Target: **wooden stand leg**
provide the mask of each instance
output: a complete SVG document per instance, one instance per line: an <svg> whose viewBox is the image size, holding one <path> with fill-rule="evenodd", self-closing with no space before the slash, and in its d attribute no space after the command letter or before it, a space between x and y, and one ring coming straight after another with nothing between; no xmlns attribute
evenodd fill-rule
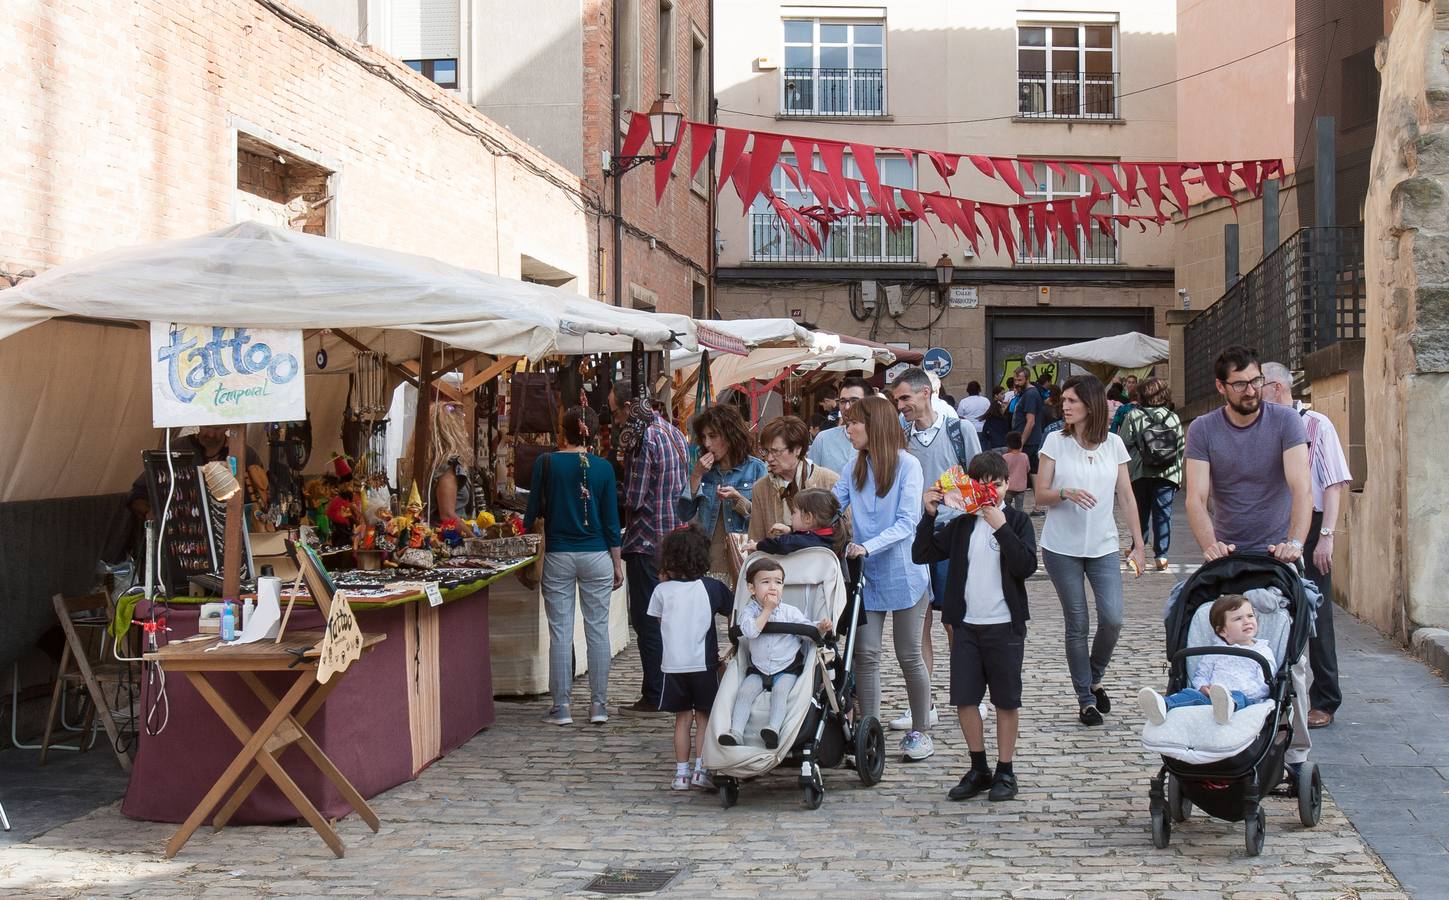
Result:
<svg viewBox="0 0 1449 900"><path fill-rule="evenodd" d="M267 762L275 764L262 750L267 740L300 700L310 686L311 672L304 673L267 717L255 733L249 732L243 722L200 672L186 671L187 678L244 745L211 789L168 843L165 853L166 858L173 858L254 758L265 756ZM340 840L305 798L299 798L317 820L308 819L321 834L339 857L343 855ZM295 792L296 786L281 772L281 776ZM287 787L279 784L287 795ZM288 794L296 805L297 800ZM298 809L306 814L299 804Z"/></svg>
<svg viewBox="0 0 1449 900"><path fill-rule="evenodd" d="M58 668L40 751L39 764L43 766L46 762L63 691L65 682L63 677L68 667L70 656L70 647L68 641L63 647L62 658ZM15 710L11 712L18 715Z"/></svg>

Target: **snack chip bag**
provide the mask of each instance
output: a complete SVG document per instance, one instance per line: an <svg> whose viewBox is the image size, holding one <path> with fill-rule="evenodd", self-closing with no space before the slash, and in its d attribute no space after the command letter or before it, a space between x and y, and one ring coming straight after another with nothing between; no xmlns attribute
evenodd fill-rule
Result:
<svg viewBox="0 0 1449 900"><path fill-rule="evenodd" d="M962 467L954 466L942 474L937 483L945 495L944 502L950 507L974 514L984 507L996 505L1000 499L994 484L978 482L968 477Z"/></svg>

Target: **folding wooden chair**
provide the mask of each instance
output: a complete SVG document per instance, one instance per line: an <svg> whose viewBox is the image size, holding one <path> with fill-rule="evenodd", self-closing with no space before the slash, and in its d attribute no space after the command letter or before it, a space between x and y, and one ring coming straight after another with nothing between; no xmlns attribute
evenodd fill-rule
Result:
<svg viewBox="0 0 1449 900"><path fill-rule="evenodd" d="M57 740L77 740L82 750L86 749L97 715L109 739L111 747L123 771L130 772L132 759L121 748L121 739L104 688L126 683L129 675L127 665L116 661L104 662L107 630L110 621L111 607L108 598L103 592L79 598L65 598L58 593L51 599L66 639L58 669L40 752L40 764L44 764L54 736L63 693L68 687L83 687L88 700L86 717L79 731L64 733ZM82 627L90 633L82 636Z"/></svg>

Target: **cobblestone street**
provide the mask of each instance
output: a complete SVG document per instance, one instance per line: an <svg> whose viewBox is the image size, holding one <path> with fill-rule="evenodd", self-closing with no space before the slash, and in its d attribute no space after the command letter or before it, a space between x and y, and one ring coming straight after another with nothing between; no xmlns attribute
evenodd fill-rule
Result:
<svg viewBox="0 0 1449 900"><path fill-rule="evenodd" d="M782 771L743 786L738 807L724 812L713 795L671 792L670 719L614 716L605 727L541 725L545 702L499 703L499 723L423 774L373 801L384 828L375 836L354 816L339 825L349 856L336 861L308 827L234 828L214 836L204 828L174 861L159 854L173 826L127 820L114 804L0 853L0 892L13 897L551 896L576 892L608 867L683 868L666 893L673 896L911 896L1185 898L1386 898L1407 896L1336 804L1326 797L1322 823L1312 831L1300 827L1292 800L1270 799L1267 842L1260 858L1244 856L1242 826L1201 818L1176 827L1168 850L1152 849L1146 791L1159 759L1140 750L1140 717L1131 698L1138 686L1162 681L1161 598L1191 560L1182 556L1171 574L1149 574L1127 585L1126 625L1107 684L1117 702L1103 729L1077 725L1060 647L1061 615L1049 582L1040 574L1030 584L1034 617L1028 642L1026 702L1016 768L1023 788L1017 802L952 804L944 795L968 765L964 745L950 717L936 729L937 754L923 763L905 764L893 753L881 785L864 789L849 770L826 772L827 797L821 810L803 810L793 772ZM904 708L904 688L890 663L886 666L887 718ZM612 685L637 684L637 658L630 649L615 662ZM939 652L934 671L943 683L947 659ZM613 702L633 701L620 687Z"/></svg>

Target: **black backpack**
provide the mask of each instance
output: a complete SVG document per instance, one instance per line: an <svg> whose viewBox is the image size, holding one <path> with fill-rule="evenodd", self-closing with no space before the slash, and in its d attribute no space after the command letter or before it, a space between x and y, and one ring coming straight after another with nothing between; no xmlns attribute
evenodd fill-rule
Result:
<svg viewBox="0 0 1449 900"><path fill-rule="evenodd" d="M1178 431L1169 422L1169 418L1172 414L1168 411L1160 418L1154 419L1151 413L1144 410L1143 414L1146 419L1147 424L1138 437L1137 443L1140 450L1140 459L1145 466L1157 469L1165 469L1170 467L1177 461Z"/></svg>

